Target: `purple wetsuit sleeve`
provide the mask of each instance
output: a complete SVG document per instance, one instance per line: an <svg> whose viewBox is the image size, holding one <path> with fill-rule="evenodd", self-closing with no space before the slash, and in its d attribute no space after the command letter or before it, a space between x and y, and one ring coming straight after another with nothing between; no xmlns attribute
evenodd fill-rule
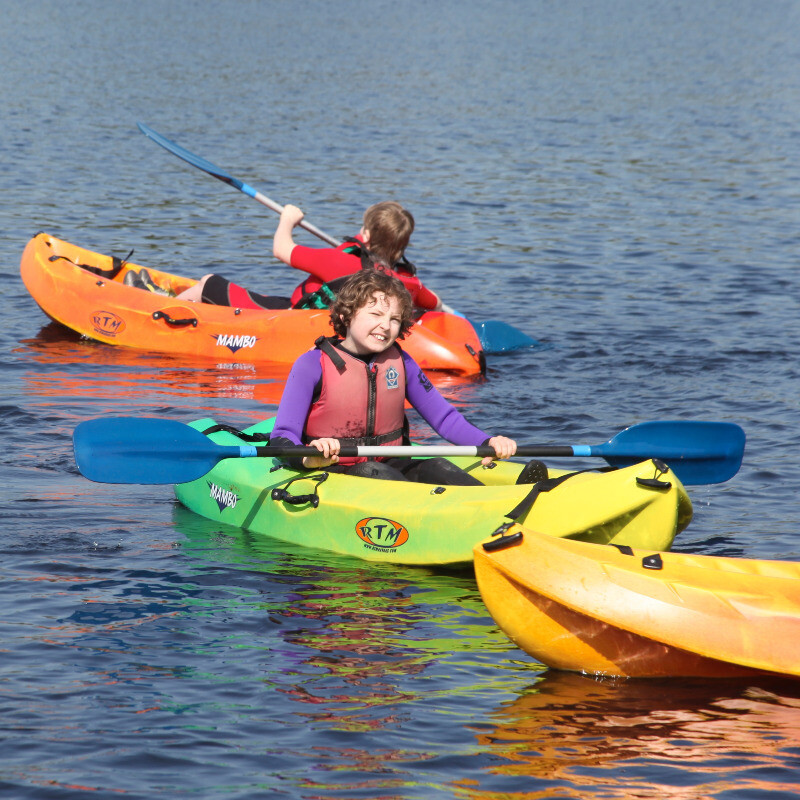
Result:
<svg viewBox="0 0 800 800"><path fill-rule="evenodd" d="M406 396L411 404L440 436L455 445L480 445L488 441L490 435L469 423L463 415L440 394L417 364L407 353L403 352L406 374Z"/></svg>
<svg viewBox="0 0 800 800"><path fill-rule="evenodd" d="M302 444L302 435L311 406L315 387L321 378L321 351L315 349L302 354L294 364L287 379L276 417L271 440L279 438L287 440L295 444Z"/></svg>

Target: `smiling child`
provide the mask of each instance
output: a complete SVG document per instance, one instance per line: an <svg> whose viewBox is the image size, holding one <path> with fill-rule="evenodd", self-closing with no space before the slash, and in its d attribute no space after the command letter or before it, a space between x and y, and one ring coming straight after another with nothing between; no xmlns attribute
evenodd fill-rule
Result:
<svg viewBox="0 0 800 800"><path fill-rule="evenodd" d="M499 458L508 458L516 452L516 442L504 436L491 436L473 425L436 390L414 360L397 345L413 324L413 303L401 281L378 270L363 270L348 278L331 309L331 322L337 336L317 339L316 347L301 356L293 366L286 383L270 442L276 445L308 444L320 451L320 455L287 460L291 467L311 469L324 468L360 476L448 485L480 485L480 481L445 459L380 458L376 459L338 457L341 445L394 445L408 443L408 425L405 415L406 399L439 435L456 445L491 445Z"/></svg>

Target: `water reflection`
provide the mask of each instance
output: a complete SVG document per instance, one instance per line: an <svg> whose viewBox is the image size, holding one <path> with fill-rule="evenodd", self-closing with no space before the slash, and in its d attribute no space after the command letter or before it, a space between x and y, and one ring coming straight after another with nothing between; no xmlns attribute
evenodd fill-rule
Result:
<svg viewBox="0 0 800 800"><path fill-rule="evenodd" d="M279 401L288 371L286 367L234 363L214 364L200 358L178 357L110 346L84 339L59 325L52 323L43 328L37 337L21 341L21 346L13 352L25 357L26 369L23 375L24 389L34 397L55 397L88 398L103 405L112 404L114 413L123 413L118 410L120 402L129 414L136 406L158 402L203 411L196 403L197 399L253 400L273 406ZM235 413L235 406L230 405L230 411Z"/></svg>
<svg viewBox="0 0 800 800"><path fill-rule="evenodd" d="M550 671L513 701L496 708L487 724L476 726L476 740L502 762L490 770L493 775L534 777L569 785L571 798L596 798L598 791L614 791L613 797L699 798L736 790L743 797L763 797L765 792L788 791L796 784L786 767L800 743L800 682L766 679L762 681L599 681L581 675ZM502 797L536 798L553 796L543 791L504 793ZM467 796L496 797L492 792ZM651 788L642 787L643 775Z"/></svg>
<svg viewBox="0 0 800 800"><path fill-rule="evenodd" d="M284 672L274 688L300 706L294 713L313 728L347 732L357 737L350 746L312 753L318 765L332 761L355 782L365 778L364 788L378 789L376 769L395 787L415 785L408 763L425 764L433 757L427 742L412 752L395 737L389 746L366 747L364 737L400 730L422 715L433 725L442 713L450 719L454 741L467 732L474 764L450 784L455 797L484 798L550 798L560 785L573 798L615 797L694 798L734 789L753 799L768 791L788 790L792 780L785 768L800 740L800 684L788 681L600 681L568 673L546 671L525 689L514 688L525 671L515 650L502 657L506 645L486 615L471 573L455 574L385 565L366 565L344 556L299 547L214 524L176 506L172 520L181 537L181 548L199 564L222 562L264 575L265 589L258 603L272 624L268 658L283 658ZM456 689L442 676L463 658L471 664L472 685ZM509 698L486 716L471 711L471 698L479 698L474 708L486 708L490 696ZM335 789L334 784L320 779L309 783L321 791ZM492 667L479 669L483 658Z"/></svg>
<svg viewBox="0 0 800 800"><path fill-rule="evenodd" d="M657 681L599 682L581 676L550 671L541 674L499 634L483 608L472 575L367 563L222 526L174 505L170 527L133 528L106 545L92 546L76 534L58 548L62 558L9 588L20 600L17 606L38 623L27 630L25 658L58 650L62 657L36 680L61 692L55 717L30 687L26 698L50 736L62 735L79 705L103 716L103 726L168 749L186 746L199 729L214 730L220 764L245 766L252 776L262 776L264 754L274 752L275 718L281 717L281 768L291 785L334 797L342 779L375 797L388 787L416 792L432 782L448 783L454 797L491 799L572 797L696 798L733 790L756 800L769 791L791 791L788 770L800 741L800 684L787 682ZM92 725L81 741L88 747L95 733ZM242 743L242 725L248 729L249 744Z"/></svg>
<svg viewBox="0 0 800 800"><path fill-rule="evenodd" d="M13 353L24 358L23 387L31 397L85 399L114 414L135 414L137 406L150 405L156 402L191 410L202 416L209 410L207 405L197 403L198 398L228 401L249 401L275 408L280 400L289 368L285 365L230 363L212 364L209 360L115 347L88 340L56 323L50 323L42 328L36 337L22 340ZM430 374L431 382L453 402L465 407L475 402L475 390L485 379L479 376L464 377L436 372ZM223 413L234 416L243 412L233 402L214 405ZM245 404L243 408L252 408L252 404Z"/></svg>
<svg viewBox="0 0 800 800"><path fill-rule="evenodd" d="M176 505L172 521L183 538L180 546L199 561L218 560L263 572L267 588L259 605L274 623L285 648L304 655L295 666L314 677L280 690L309 707L302 716L347 730L361 730L389 724L397 714L398 705L419 700L422 692L430 699L431 686L404 681L404 677L421 675L427 668L459 653L495 650L504 643L495 630L482 603L472 572L447 572L385 564L368 564L343 555L301 547L214 523ZM364 710L375 706L392 710L385 716L365 715ZM344 703L346 707L332 710L330 703Z"/></svg>

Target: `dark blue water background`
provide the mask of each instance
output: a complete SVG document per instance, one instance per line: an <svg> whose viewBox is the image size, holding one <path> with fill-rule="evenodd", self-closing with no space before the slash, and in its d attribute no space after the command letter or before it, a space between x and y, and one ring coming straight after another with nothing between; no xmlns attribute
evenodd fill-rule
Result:
<svg viewBox="0 0 800 800"><path fill-rule="evenodd" d="M270 370L127 353L82 341L47 322L18 279L19 257L27 240L40 229L94 249L196 276L212 268L267 291L285 293L298 279L269 255L276 217L258 204L167 154L137 132L139 119L280 201L301 204L312 222L339 237L356 231L365 205L392 196L412 209L419 223L410 255L448 302L477 319L502 318L553 347L492 358L487 382L444 381L443 389L477 423L528 441L600 443L630 423L653 419L713 419L740 422L749 436L744 468L729 484L691 489L697 516L675 549L747 557L799 559L797 498L800 200L800 5L794 1L560 2L261 2L1 0L0 5L0 333L2 516L0 523L0 793L15 798L446 798L786 798L800 780L800 686L787 682L603 682L544 670L506 640L487 617L471 576L369 565L219 528L176 506L169 488L92 485L76 474L70 432L80 420L108 414L156 415L184 421L210 414L237 424L271 413L281 384Z"/></svg>

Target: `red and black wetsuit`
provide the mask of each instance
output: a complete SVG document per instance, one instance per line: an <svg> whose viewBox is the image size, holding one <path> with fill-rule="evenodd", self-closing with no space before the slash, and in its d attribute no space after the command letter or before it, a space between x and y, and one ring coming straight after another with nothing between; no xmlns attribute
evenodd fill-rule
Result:
<svg viewBox="0 0 800 800"><path fill-rule="evenodd" d="M337 283L366 266L363 240L357 237L345 242L335 248L314 248L296 245L291 254L291 267L311 274L294 291L291 297L292 306L296 306L302 298L317 291L325 284L334 284L334 291ZM402 260L391 269L383 268L387 272L402 281L411 295L414 306L432 310L437 306L439 299L436 295L424 286L416 275L416 269L409 263Z"/></svg>

